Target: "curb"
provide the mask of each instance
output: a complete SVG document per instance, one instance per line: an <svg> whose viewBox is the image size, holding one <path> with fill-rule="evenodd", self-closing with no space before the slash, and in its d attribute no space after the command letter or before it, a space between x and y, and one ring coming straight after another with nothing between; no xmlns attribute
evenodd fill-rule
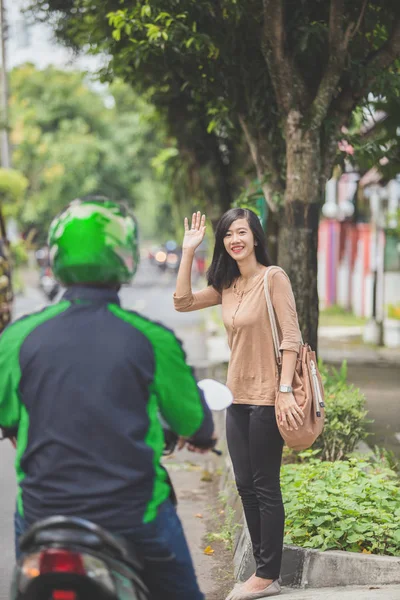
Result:
<svg viewBox="0 0 400 600"><path fill-rule="evenodd" d="M400 557L383 556L362 554L343 551L321 551L301 548L301 547L285 545L283 551L283 556L281 574L282 585L300 588L319 588L345 586L389 585L394 584L400 584ZM255 572L255 566L249 534L245 525L236 544L234 555L234 573L237 581L245 581Z"/></svg>

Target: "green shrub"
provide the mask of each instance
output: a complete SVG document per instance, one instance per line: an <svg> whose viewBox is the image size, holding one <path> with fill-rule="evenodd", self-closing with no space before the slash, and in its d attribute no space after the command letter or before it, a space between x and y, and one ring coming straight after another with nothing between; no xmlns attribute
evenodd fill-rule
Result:
<svg viewBox="0 0 400 600"><path fill-rule="evenodd" d="M325 390L325 429L312 448L321 450L319 457L323 460L332 461L341 460L349 456L354 450L356 443L368 437L367 426L372 421L367 418L367 411L365 407L365 397L360 389L347 382L347 365L344 361L340 370L332 369L320 363L320 370Z"/></svg>
<svg viewBox="0 0 400 600"><path fill-rule="evenodd" d="M330 462L321 462L313 457L301 464L285 465L282 469L282 487L285 503L286 516L285 543L322 550L334 549L377 554L398 555L400 551L400 492L399 481L395 473L389 468L355 458L344 461Z"/></svg>
<svg viewBox="0 0 400 600"><path fill-rule="evenodd" d="M20 240L10 244L11 255L13 264L14 267L18 268L18 267L26 265L28 261L28 255L26 247L26 243L22 240Z"/></svg>
<svg viewBox="0 0 400 600"><path fill-rule="evenodd" d="M400 475L400 463L394 452L385 448L380 447L376 445L374 447L372 459L378 463L387 467L399 475Z"/></svg>
<svg viewBox="0 0 400 600"><path fill-rule="evenodd" d="M400 320L400 304L395 305L391 304L389 304L387 308L387 310L388 318Z"/></svg>

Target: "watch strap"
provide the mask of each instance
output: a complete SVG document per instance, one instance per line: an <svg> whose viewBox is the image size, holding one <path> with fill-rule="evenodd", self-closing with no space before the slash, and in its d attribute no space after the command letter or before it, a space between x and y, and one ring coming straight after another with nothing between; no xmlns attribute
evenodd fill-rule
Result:
<svg viewBox="0 0 400 600"><path fill-rule="evenodd" d="M291 393L293 392L293 388L292 386L284 385L280 385L279 387L279 391L285 393Z"/></svg>

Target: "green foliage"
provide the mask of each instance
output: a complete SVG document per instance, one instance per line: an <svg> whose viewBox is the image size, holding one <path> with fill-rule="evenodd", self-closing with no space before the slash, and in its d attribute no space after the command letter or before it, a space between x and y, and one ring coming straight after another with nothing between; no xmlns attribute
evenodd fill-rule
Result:
<svg viewBox="0 0 400 600"><path fill-rule="evenodd" d="M386 467L390 469L400 475L400 463L394 452L385 448L382 448L378 446L375 446L373 452L373 458L377 463Z"/></svg>
<svg viewBox="0 0 400 600"><path fill-rule="evenodd" d="M319 324L325 326L360 326L365 325L366 320L365 318L356 316L356 315L340 306L336 305L332 305L320 311L319 316Z"/></svg>
<svg viewBox="0 0 400 600"><path fill-rule="evenodd" d="M14 213L21 226L35 226L44 236L52 217L74 198L96 193L103 194L115 200L123 200L135 207L142 205L144 187L147 201L149 196L155 196L160 205L168 201L168 191L159 182L151 165L152 159L158 154L160 146L166 143L163 122L152 107L134 93L130 87L117 80L110 86L94 90L83 73L61 71L51 67L41 71L28 64L13 70L10 79L10 107L14 165L23 173L27 188L25 203L14 204Z"/></svg>
<svg viewBox="0 0 400 600"><path fill-rule="evenodd" d="M331 550L335 549L376 554L398 555L400 551L400 492L399 481L395 473L387 467L352 458L346 461L324 462L311 458L302 464L286 465L282 468L282 485L286 514L285 543L323 550Z"/></svg>
<svg viewBox="0 0 400 600"><path fill-rule="evenodd" d="M211 543L217 541L222 541L228 550L232 551L237 531L242 527L237 521L237 516L233 508L226 504L225 508L220 515L222 519L219 519L220 524L217 531L214 531L207 534L206 539Z"/></svg>
<svg viewBox="0 0 400 600"><path fill-rule="evenodd" d="M393 304L389 304L387 308L387 312L388 318L393 319L400 320L400 304L395 305Z"/></svg>
<svg viewBox="0 0 400 600"><path fill-rule="evenodd" d="M400 68L400 64L397 64L397 78L394 78L390 86L383 90L379 98L369 102L368 106L363 110L359 109L354 113L351 126L345 137L353 148L353 154L342 154L342 158L352 163L362 174L373 167L380 171L384 178L388 180L395 177L400 172L400 148L398 130L398 125L400 117L400 79L398 75Z"/></svg>
<svg viewBox="0 0 400 600"><path fill-rule="evenodd" d="M25 192L28 186L28 181L21 172L14 169L8 169L0 168L0 201L4 209L5 216L9 216L14 215L23 201Z"/></svg>
<svg viewBox="0 0 400 600"><path fill-rule="evenodd" d="M359 389L347 382L347 365L345 361L339 370L327 367L320 363L320 369L325 391L325 412L326 420L323 432L312 448L321 450L320 459L330 461L342 460L347 457L353 452L357 442L365 439L368 435L367 426L371 421L367 419L367 411L365 407L365 397Z"/></svg>
<svg viewBox="0 0 400 600"><path fill-rule="evenodd" d="M18 268L27 264L28 262L28 254L25 241L23 240L19 240L10 244L10 248L12 261L14 268Z"/></svg>
<svg viewBox="0 0 400 600"><path fill-rule="evenodd" d="M370 104L371 93L380 98L390 92L393 99L400 88L396 59L399 54L393 44L385 45L399 16L397 6L389 0L366 3L362 0L355 0L334 11L335 19L330 18L330 2L299 2L290 4L290 10L285 10L286 1L281 0L287 65L276 64L274 69L268 56L271 52L267 25L275 18L273 3L256 0L231 0L194 2L190 0L140 0L134 3L122 3L118 0L71 0L62 4L57 0L39 0L30 6L37 17L53 21L58 37L75 48L86 47L89 38L91 52L105 53L112 58L102 72L104 78L123 77L138 89L149 93L158 106L172 107L178 103L187 125L195 114L204 124L203 129L210 134L216 132L220 143L240 130L238 121L244 117L256 139L274 147L274 158L265 162L263 175L274 173L274 181L285 181L286 139L281 120L285 109L277 96L278 78L286 82L286 92L293 97L292 108L300 108L306 124L318 110L323 110L325 125L321 138L323 144L328 130L335 140L340 138L343 119L346 124L354 108ZM388 45L394 57L383 66L375 63L377 53L387 51ZM173 123L176 111L168 110L169 123ZM322 87L326 91L313 103Z"/></svg>

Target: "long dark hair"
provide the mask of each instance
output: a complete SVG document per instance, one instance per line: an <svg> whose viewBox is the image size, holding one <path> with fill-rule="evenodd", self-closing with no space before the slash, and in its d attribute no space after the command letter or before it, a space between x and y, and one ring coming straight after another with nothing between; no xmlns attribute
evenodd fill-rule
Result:
<svg viewBox="0 0 400 600"><path fill-rule="evenodd" d="M241 276L237 263L227 252L224 245L224 239L228 230L233 222L239 219L246 219L253 234L256 243L255 251L257 262L266 266L271 266L271 261L268 254L266 239L264 232L259 219L255 213L249 209L235 208L229 210L222 216L217 225L215 236L215 246L212 261L207 273L208 285L211 285L220 292L224 289L229 288L237 277Z"/></svg>

